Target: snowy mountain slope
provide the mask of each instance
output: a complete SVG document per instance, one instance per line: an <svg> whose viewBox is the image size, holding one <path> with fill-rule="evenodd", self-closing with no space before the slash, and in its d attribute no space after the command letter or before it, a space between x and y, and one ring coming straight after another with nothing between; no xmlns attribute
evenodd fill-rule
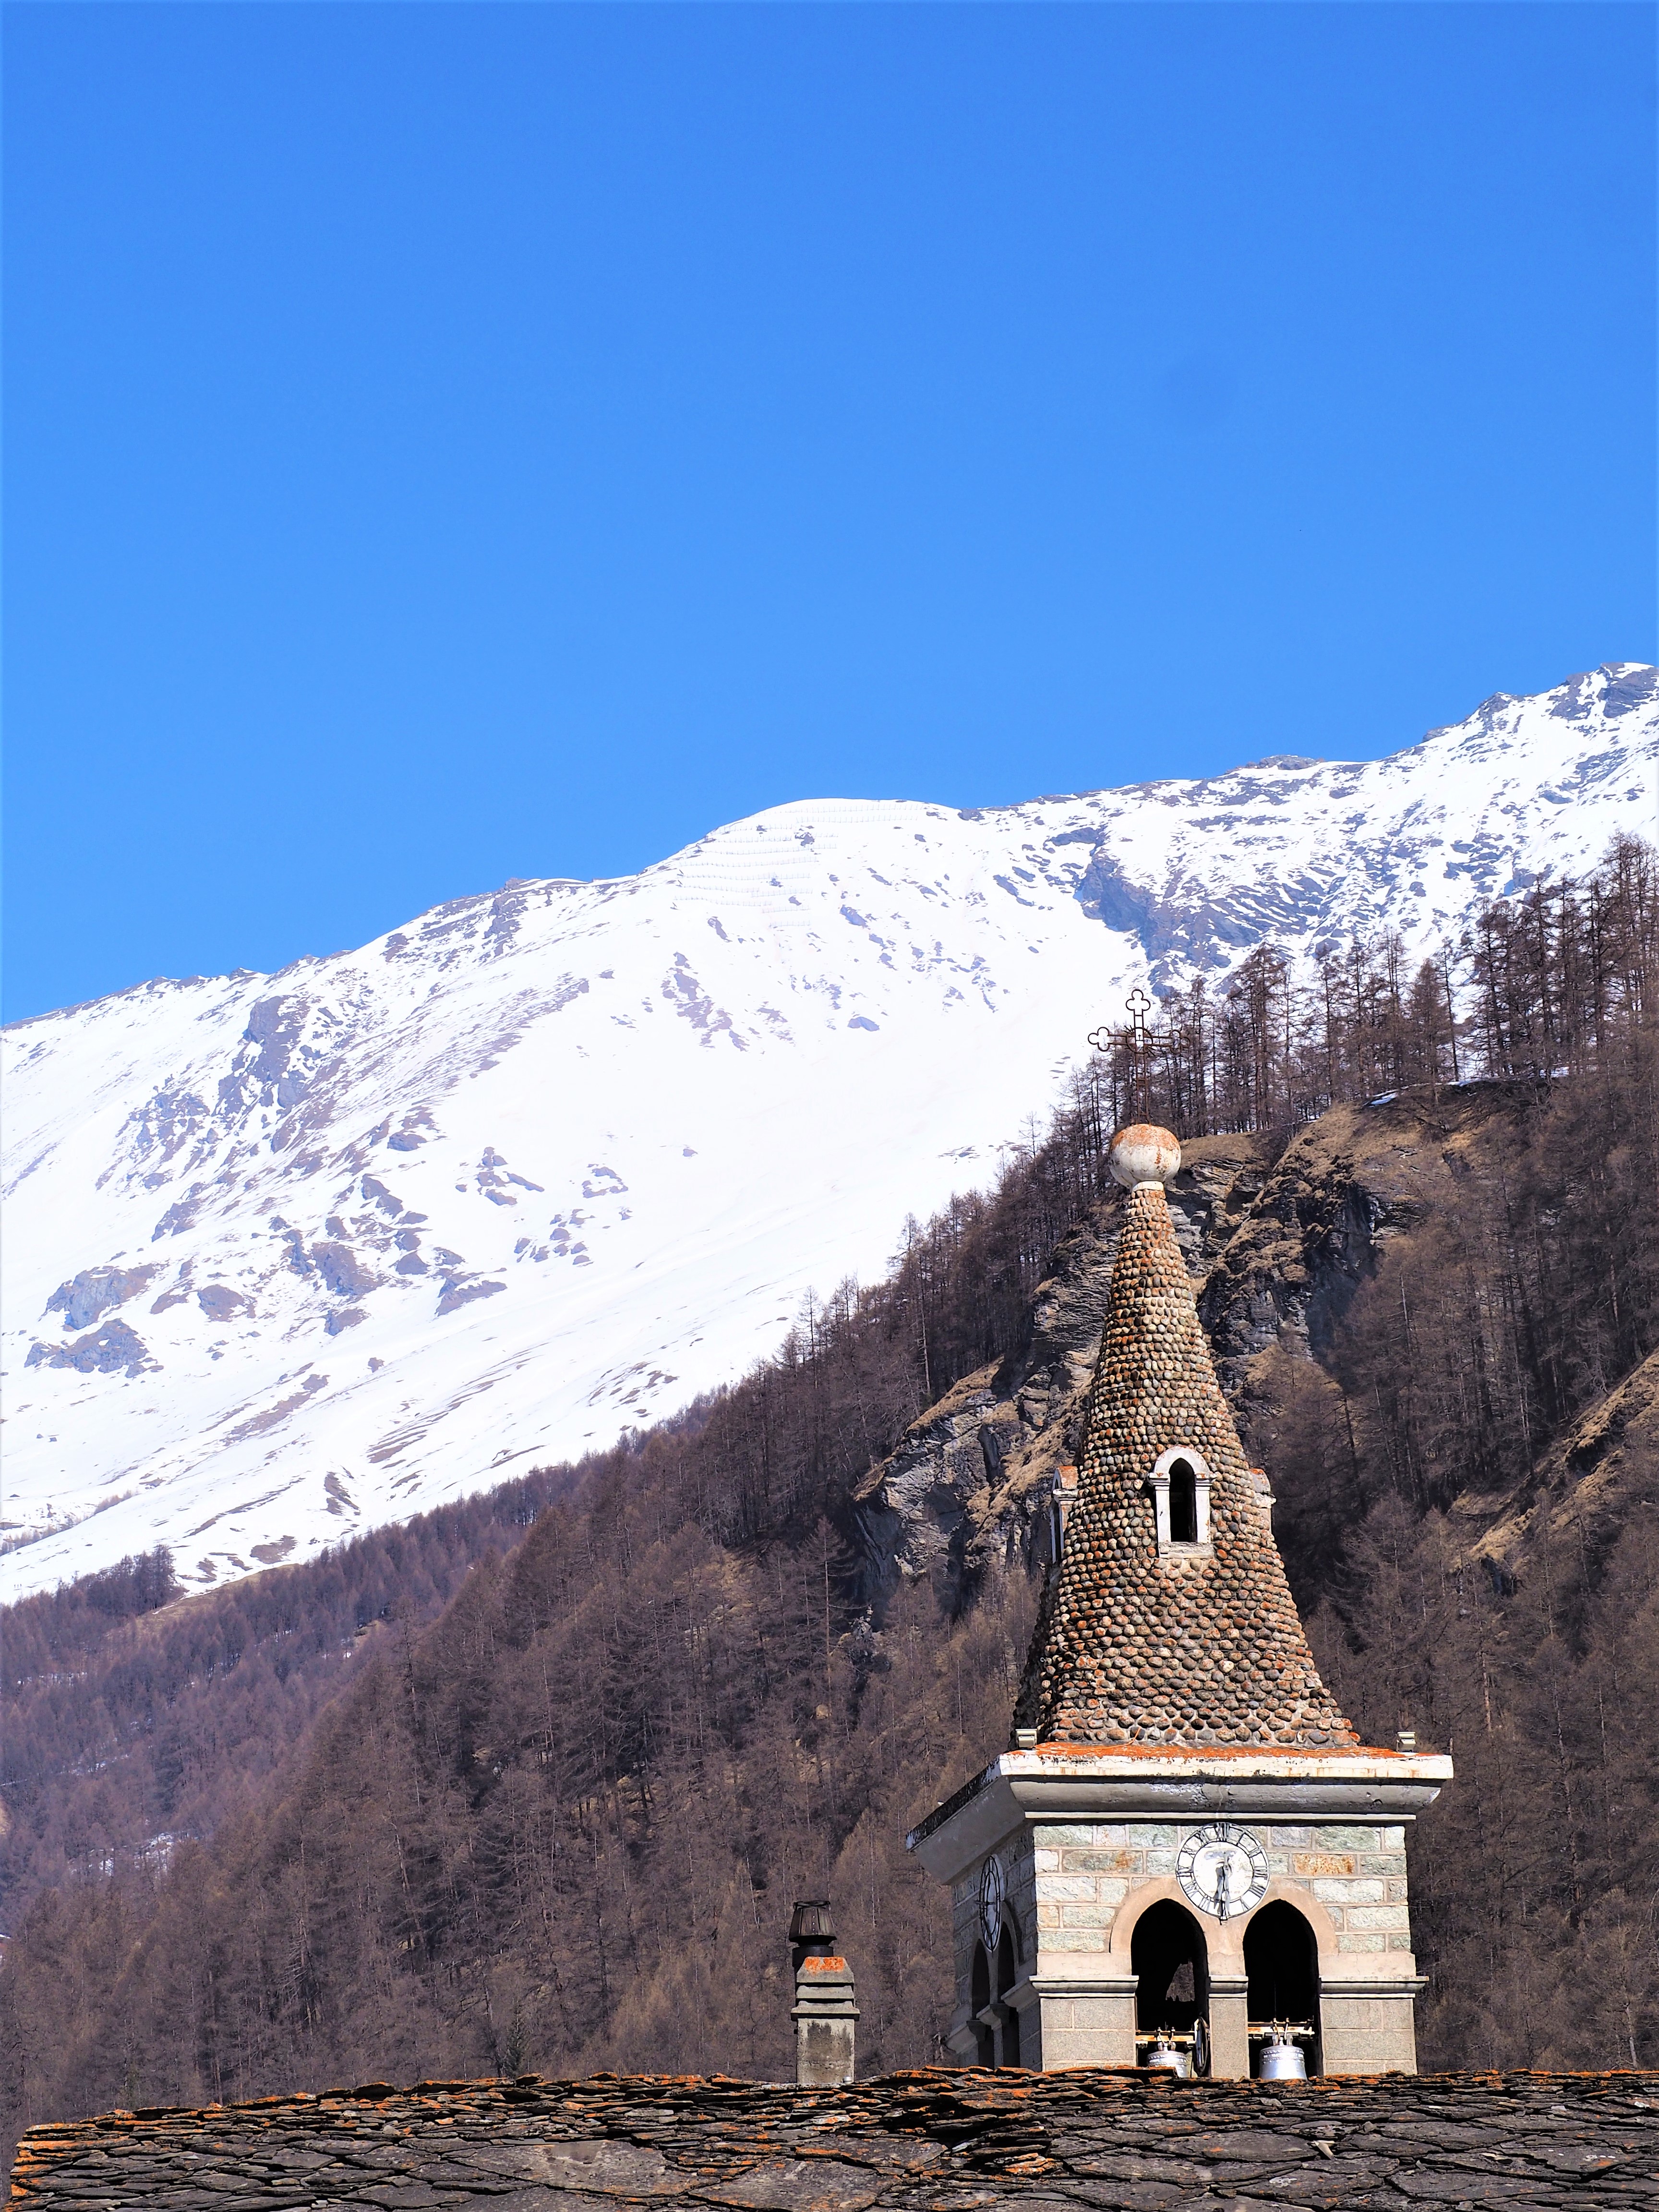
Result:
<svg viewBox="0 0 1659 2212"><path fill-rule="evenodd" d="M1492 699L1468 721L1376 764L1267 761L1227 775L963 812L923 804L805 801L726 827L631 879L521 884L441 907L358 951L258 974L152 984L6 1032L4 1594L15 1596L165 1540L198 1584L289 1558L534 1463L578 1455L731 1377L780 1340L807 1291L883 1269L905 1220L994 1174L1000 1148L1047 1111L1096 1020L1116 1018L1127 988L1222 968L1267 933L1299 950L1389 925L1426 946L1485 898L1597 859L1616 829L1655 831L1659 672L1627 664L1528 700Z"/></svg>

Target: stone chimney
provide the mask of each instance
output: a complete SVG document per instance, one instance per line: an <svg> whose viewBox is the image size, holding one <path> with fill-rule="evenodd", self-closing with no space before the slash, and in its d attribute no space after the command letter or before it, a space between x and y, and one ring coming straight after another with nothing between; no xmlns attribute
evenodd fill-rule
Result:
<svg viewBox="0 0 1659 2212"><path fill-rule="evenodd" d="M854 2076L854 2033L859 2015L854 1976L845 1957L839 1954L830 1905L826 1900L808 1900L795 1904L788 1932L795 1983L795 2000L791 2016L796 2026L797 2081L799 2086L837 2086L851 2082Z"/></svg>

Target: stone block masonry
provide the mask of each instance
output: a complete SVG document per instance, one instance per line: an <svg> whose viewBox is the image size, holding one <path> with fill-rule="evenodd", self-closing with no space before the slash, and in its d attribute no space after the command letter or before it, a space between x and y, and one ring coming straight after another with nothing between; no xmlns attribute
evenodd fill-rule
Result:
<svg viewBox="0 0 1659 2212"><path fill-rule="evenodd" d="M720 2079L596 2076L580 2081L431 2082L403 2093L380 2086L190 2111L123 2112L30 2130L16 2157L10 2212L604 2212L623 2204L744 2212L989 2212L1006 2204L1039 2212L1264 2212L1269 2205L1325 2212L1473 2212L1492 2205L1645 2212L1659 2206L1659 2073L1380 2075L1293 2084L1167 2081L1124 2069L1046 2074L928 2069L829 2089Z"/></svg>
<svg viewBox="0 0 1659 2212"><path fill-rule="evenodd" d="M1045 1953L1101 1951L1107 1947L1118 1906L1145 1881L1173 1874L1178 1846L1199 1823L1127 1822L1033 1826L1029 1883L1011 1885L1011 1902L1030 1911L1028 1942L1037 1936ZM1399 1825L1273 1825L1253 1823L1267 1850L1270 1876L1307 1892L1330 1921L1337 1954L1409 1950L1404 1829ZM963 1884L957 1914L972 1940L972 1884Z"/></svg>

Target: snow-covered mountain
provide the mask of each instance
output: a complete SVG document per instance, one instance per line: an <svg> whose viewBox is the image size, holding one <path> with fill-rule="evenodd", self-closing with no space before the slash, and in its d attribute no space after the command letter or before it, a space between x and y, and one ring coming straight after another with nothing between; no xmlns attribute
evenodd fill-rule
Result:
<svg viewBox="0 0 1659 2212"><path fill-rule="evenodd" d="M1485 899L1598 859L1615 830L1655 832L1659 671L1621 664L1528 700L1495 696L1466 722L1375 764L1273 758L1208 781L1170 781L994 810L824 799L768 810L625 880L525 882L442 906L359 951L261 975L157 981L6 1032L5 1595L17 1595L164 1541L197 1585L289 1558L533 1464L577 1455L732 1377L781 1340L807 1291L884 1269L905 1221L994 1174L1000 1148L1046 1114L1095 1022L1118 1018L1127 988L1224 968L1267 934L1299 951L1390 925L1426 947Z"/></svg>

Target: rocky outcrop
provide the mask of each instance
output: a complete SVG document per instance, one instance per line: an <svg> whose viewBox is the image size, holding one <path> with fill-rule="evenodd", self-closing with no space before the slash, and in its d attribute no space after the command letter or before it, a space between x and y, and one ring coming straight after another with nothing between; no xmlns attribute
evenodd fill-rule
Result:
<svg viewBox="0 0 1659 2212"><path fill-rule="evenodd" d="M1162 2079L1128 2069L1048 2073L928 2068L828 2089L714 2078L599 2075L581 2081L430 2081L403 2093L381 2085L190 2110L126 2112L30 2129L18 2149L10 2212L463 2212L492 2204L500 2212L598 2212L623 2203L788 2212L981 2212L1020 2204L1039 2212L1195 2212L1283 2204L1301 2209L1573 2205L1589 2212L1651 2204L1659 2160L1659 2074L1472 2074L1319 2078L1299 2084Z"/></svg>
<svg viewBox="0 0 1659 2212"><path fill-rule="evenodd" d="M121 1304L148 1286L158 1270L153 1265L123 1270L112 1265L82 1270L54 1291L46 1303L46 1312L61 1311L65 1329L73 1331L88 1329L103 1314Z"/></svg>
<svg viewBox="0 0 1659 2212"><path fill-rule="evenodd" d="M326 1289L336 1295L355 1297L376 1288L376 1278L363 1265L347 1243L337 1241L323 1241L312 1244L309 1255L312 1265Z"/></svg>
<svg viewBox="0 0 1659 2212"><path fill-rule="evenodd" d="M130 1379L158 1366L141 1338L128 1324L113 1318L95 1331L64 1344L49 1345L36 1340L24 1361L25 1367L68 1368L84 1374L125 1374Z"/></svg>
<svg viewBox="0 0 1659 2212"><path fill-rule="evenodd" d="M1328 1350L1347 1306L1383 1243L1413 1232L1437 1213L1455 1211L1470 1180L1493 1174L1505 1149L1493 1145L1494 1125L1511 1127L1522 1085L1484 1082L1389 1096L1370 1104L1334 1107L1297 1132L1206 1284L1200 1307L1229 1396L1247 1402L1259 1384L1251 1365L1269 1350L1320 1354Z"/></svg>
<svg viewBox="0 0 1659 2212"><path fill-rule="evenodd" d="M1501 1571L1511 1571L1528 1546L1541 1536L1570 1539L1580 1553L1588 1581L1593 1582L1638 1505L1659 1506L1659 1352L1654 1352L1619 1386L1596 1402L1541 1458L1525 1492L1500 1499L1468 1495L1453 1507L1454 1521L1476 1534L1471 1551Z"/></svg>

